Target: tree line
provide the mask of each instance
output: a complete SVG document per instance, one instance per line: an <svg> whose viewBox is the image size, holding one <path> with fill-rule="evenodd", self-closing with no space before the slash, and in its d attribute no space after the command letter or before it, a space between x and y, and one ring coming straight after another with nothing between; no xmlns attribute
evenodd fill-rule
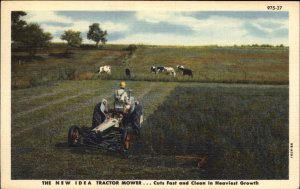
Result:
<svg viewBox="0 0 300 189"><path fill-rule="evenodd" d="M26 49L32 55L36 54L37 49L44 48L49 46L53 37L50 33L43 30L39 24L35 23L28 23L20 18L27 15L27 13L23 11L13 11L11 14L11 36L12 44L15 48L19 48ZM94 23L89 26L89 30L87 34L87 39L92 40L96 43L96 47L99 48L100 44L104 45L107 41L107 35L108 35L107 31L101 29L99 23ZM80 36L81 32L72 30L66 30L59 38L67 42L68 47L79 47L82 43L82 37Z"/></svg>

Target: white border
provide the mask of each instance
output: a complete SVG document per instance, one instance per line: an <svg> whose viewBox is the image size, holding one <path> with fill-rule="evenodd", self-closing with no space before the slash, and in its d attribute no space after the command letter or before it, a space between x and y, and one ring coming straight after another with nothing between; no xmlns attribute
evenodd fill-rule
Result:
<svg viewBox="0 0 300 189"><path fill-rule="evenodd" d="M83 188L139 188L143 187L152 188L182 188L179 186L153 186L155 185L148 186L144 185L140 186L127 186L123 185L115 186L98 185L88 186L84 185L79 187L78 185L66 186L59 185L43 186L40 180L11 180L10 176L11 174L10 129L11 121L10 117L11 113L11 105L10 101L11 97L11 72L10 59L11 55L10 42L10 12L14 10L22 10L26 11L37 10L87 10L119 10L154 10L191 11L247 11L267 11L266 6L275 5L279 5L283 6L282 11L289 11L289 40L290 54L289 58L290 64L289 73L290 81L289 94L290 98L289 105L289 131L290 143L294 144L293 153L293 158L289 158L289 180L259 180L260 184L257 186L218 186L214 185L210 186L189 185L188 188L274 188L292 188L299 188L299 2L286 2L282 1L260 2L199 2L192 1L184 2L160 2L156 1L152 2L120 1L104 1L100 2L90 1L48 1L44 2L32 1L2 1L1 4L1 93L1 184L2 188L7 188L11 189L16 188ZM153 183L152 181L143 181L144 184Z"/></svg>

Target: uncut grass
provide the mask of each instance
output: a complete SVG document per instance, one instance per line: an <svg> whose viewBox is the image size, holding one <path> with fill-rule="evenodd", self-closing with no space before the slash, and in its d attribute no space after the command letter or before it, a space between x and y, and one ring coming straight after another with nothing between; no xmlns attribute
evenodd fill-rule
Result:
<svg viewBox="0 0 300 189"><path fill-rule="evenodd" d="M150 154L155 156L164 155L192 155L196 156L200 155L209 154L209 160L207 165L205 174L190 173L188 168L181 174L177 172L175 178L183 178L179 175L190 175L186 178L193 179L199 178L216 179L288 179L288 87L273 88L270 86L260 88L254 87L243 87L229 88L217 85L216 87L186 86L181 86L176 89L162 106L147 119L144 129L144 138L149 139L139 144L139 153Z"/></svg>

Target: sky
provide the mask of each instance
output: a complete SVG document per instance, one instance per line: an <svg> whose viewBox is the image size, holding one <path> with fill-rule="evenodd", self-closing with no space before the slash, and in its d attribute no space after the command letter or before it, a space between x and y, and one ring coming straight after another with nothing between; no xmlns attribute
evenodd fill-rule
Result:
<svg viewBox="0 0 300 189"><path fill-rule="evenodd" d="M71 29L75 31L80 31L83 39L83 43L96 43L87 39L87 33L90 25L94 23L99 23L102 30L108 31L108 39L107 43L114 44L136 44L159 45L191 45L195 46L208 45L231 45L254 44L269 44L276 45L281 44L288 45L288 25L289 17L288 12L246 11L239 12L225 11L135 11L40 11L34 12L28 10L26 16L22 18L28 22L32 22L40 24L44 31L51 33L53 37L52 42L61 42L60 37L65 31Z"/></svg>

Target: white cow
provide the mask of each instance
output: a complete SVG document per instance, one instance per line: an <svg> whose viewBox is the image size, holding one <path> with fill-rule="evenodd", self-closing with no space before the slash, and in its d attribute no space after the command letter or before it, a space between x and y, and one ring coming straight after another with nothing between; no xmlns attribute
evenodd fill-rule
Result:
<svg viewBox="0 0 300 189"><path fill-rule="evenodd" d="M176 73L173 67L164 67L164 72L167 74L169 74L173 76L174 78L176 75Z"/></svg>
<svg viewBox="0 0 300 189"><path fill-rule="evenodd" d="M101 73L106 73L110 75L111 73L111 66L110 65L106 65L104 66L100 66L99 71L99 75L101 75Z"/></svg>

